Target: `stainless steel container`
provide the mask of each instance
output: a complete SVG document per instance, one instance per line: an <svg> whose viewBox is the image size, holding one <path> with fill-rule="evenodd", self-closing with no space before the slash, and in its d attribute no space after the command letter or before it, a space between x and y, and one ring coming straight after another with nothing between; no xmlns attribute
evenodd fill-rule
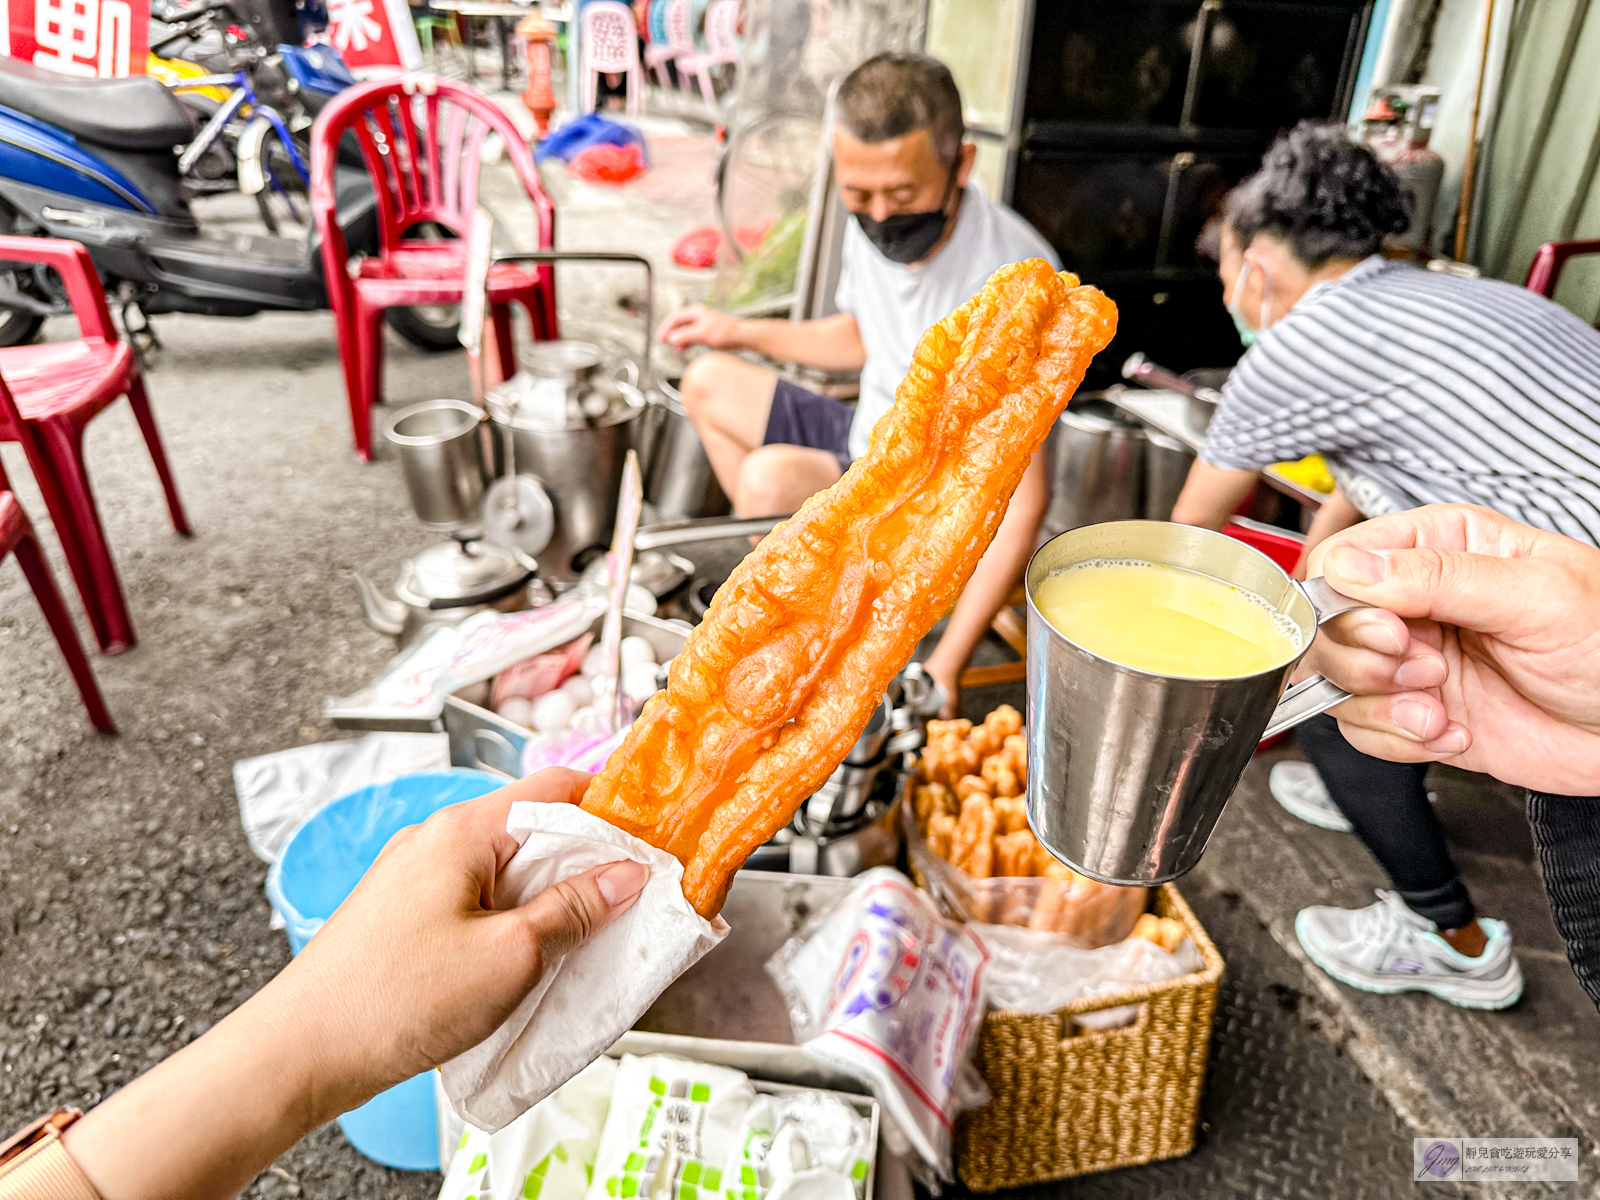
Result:
<svg viewBox="0 0 1600 1200"><path fill-rule="evenodd" d="M1150 427L1146 427L1142 516L1149 520L1162 521L1170 520L1173 509L1187 479L1189 471L1196 458L1195 452L1179 440Z"/></svg>
<svg viewBox="0 0 1600 1200"><path fill-rule="evenodd" d="M1029 750L1026 809L1034 833L1052 854L1083 874L1106 883L1131 886L1154 885L1177 878L1194 867L1259 740L1301 722L1348 698L1348 694L1317 676L1283 693L1284 684L1325 618L1361 605L1335 593L1320 579L1297 585L1266 556L1232 538L1212 531L1162 522L1128 521L1090 526L1059 535L1039 550L1027 569L1028 621L1027 674ZM1110 661L1073 643L1043 619L1035 603L1036 590L1048 575L1081 563L1107 559L1139 561L1187 568L1253 593L1290 619L1301 647L1284 661L1259 674L1223 679L1176 678L1151 674Z"/></svg>
<svg viewBox="0 0 1600 1200"><path fill-rule="evenodd" d="M396 412L385 425L385 436L396 447L407 492L419 520L431 529L452 530L477 524L485 482L483 411L468 402L452 399L436 399L414 404Z"/></svg>
<svg viewBox="0 0 1600 1200"><path fill-rule="evenodd" d="M731 505L713 470L702 441L684 409L675 379L661 379L657 385L658 396L651 397L655 412L654 438L644 485L645 498L662 518L682 517L687 518L724 516L731 512Z"/></svg>
<svg viewBox="0 0 1600 1200"><path fill-rule="evenodd" d="M1100 522L1135 518L1141 514L1145 447L1144 428L1107 401L1093 398L1075 400L1061 415L1048 437L1051 456L1052 499L1044 521L1047 531L1054 533Z"/></svg>

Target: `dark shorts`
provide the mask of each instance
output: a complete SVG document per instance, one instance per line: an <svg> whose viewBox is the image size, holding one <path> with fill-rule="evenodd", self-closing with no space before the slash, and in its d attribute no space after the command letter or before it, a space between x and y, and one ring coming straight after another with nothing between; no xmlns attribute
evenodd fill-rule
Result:
<svg viewBox="0 0 1600 1200"><path fill-rule="evenodd" d="M787 444L822 450L834 455L843 471L849 467L848 436L854 413L853 407L840 401L811 392L781 377L776 382L763 444Z"/></svg>

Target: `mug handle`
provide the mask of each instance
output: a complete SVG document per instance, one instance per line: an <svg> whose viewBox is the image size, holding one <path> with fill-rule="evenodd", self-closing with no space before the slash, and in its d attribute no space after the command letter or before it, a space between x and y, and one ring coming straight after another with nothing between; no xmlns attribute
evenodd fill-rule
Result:
<svg viewBox="0 0 1600 1200"><path fill-rule="evenodd" d="M1262 736L1262 741L1275 736L1351 698L1352 694L1318 674L1292 687L1282 695ZM1352 610L1371 606L1338 593L1321 576L1305 581L1299 585L1314 610L1318 627L1333 617Z"/></svg>

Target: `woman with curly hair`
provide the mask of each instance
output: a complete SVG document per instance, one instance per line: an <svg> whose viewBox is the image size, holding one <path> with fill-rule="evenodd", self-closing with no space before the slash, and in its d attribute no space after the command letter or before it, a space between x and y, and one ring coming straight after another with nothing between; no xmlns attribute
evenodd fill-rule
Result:
<svg viewBox="0 0 1600 1200"><path fill-rule="evenodd" d="M1362 519L1442 501L1481 504L1529 525L1600 544L1600 334L1563 308L1515 285L1427 271L1379 256L1382 241L1409 226L1405 199L1392 173L1339 127L1306 122L1279 138L1264 158L1261 171L1231 193L1222 224L1219 267L1228 306L1249 348L1226 384L1206 441L1172 515L1174 520L1218 529L1255 485L1260 467L1322 452L1339 487L1312 522L1306 549ZM1520 997L1523 982L1503 922L1478 918L1424 790L1425 764L1393 764L1352 749L1330 716L1302 725L1297 738L1311 763L1279 763L1269 780L1274 797L1294 815L1325 828L1355 831L1378 859L1394 887L1367 909L1308 908L1298 915L1296 934L1313 961L1347 984L1375 992L1421 990L1472 1008L1505 1008ZM1438 664L1426 656L1403 666L1407 688L1436 688ZM1374 617L1366 630L1374 651L1391 652L1392 630ZM1533 820L1541 854L1573 833ZM1600 813L1600 803L1559 809Z"/></svg>

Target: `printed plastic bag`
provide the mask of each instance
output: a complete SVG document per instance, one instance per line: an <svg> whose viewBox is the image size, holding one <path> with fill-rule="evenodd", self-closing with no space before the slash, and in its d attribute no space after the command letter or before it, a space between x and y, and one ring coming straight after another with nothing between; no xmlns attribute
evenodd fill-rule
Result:
<svg viewBox="0 0 1600 1200"><path fill-rule="evenodd" d="M1065 940L1014 927L973 923L967 927L983 944L991 956L985 979L989 1005L998 1010L1039 1014L1053 1013L1080 998L1173 978L1202 970L1203 961L1195 945L1186 937L1173 953L1139 936L1097 949L1079 949ZM1137 1004L1080 1015L1076 1021L1087 1028L1107 1028L1130 1023L1137 1015Z"/></svg>
<svg viewBox="0 0 1600 1200"><path fill-rule="evenodd" d="M982 1102L982 1086L962 1078L984 1010L985 946L960 925L940 917L926 897L892 868L876 868L860 876L854 889L834 910L815 920L781 948L767 966L789 1004L795 1037L807 1054L848 1071L865 1082L923 1160L943 1178L950 1179L952 1121L959 1108Z"/></svg>
<svg viewBox="0 0 1600 1200"><path fill-rule="evenodd" d="M1148 889L1110 886L1064 870L1068 878L1040 877L1004 877L975 879L934 853L919 827L910 803L903 803L902 820L909 858L942 911L956 920L1021 927L1062 937L1066 944L1089 950L1126 939L1148 904Z"/></svg>
<svg viewBox="0 0 1600 1200"><path fill-rule="evenodd" d="M588 1189L618 1067L616 1060L603 1057L502 1130L492 1135L469 1125L463 1127L449 1154L439 1200L520 1200L526 1196L542 1200L581 1200ZM451 1113L446 1102L440 1113Z"/></svg>
<svg viewBox="0 0 1600 1200"><path fill-rule="evenodd" d="M761 1094L745 1115L742 1129L723 1173L725 1191L742 1200L867 1200L865 1189L874 1148L870 1142L870 1123L841 1098L809 1090L782 1094Z"/></svg>
<svg viewBox="0 0 1600 1200"><path fill-rule="evenodd" d="M533 656L500 671L493 679L490 707L497 711L506 699L514 697L533 699L557 688L564 680L578 671L593 635L586 633L566 644Z"/></svg>

